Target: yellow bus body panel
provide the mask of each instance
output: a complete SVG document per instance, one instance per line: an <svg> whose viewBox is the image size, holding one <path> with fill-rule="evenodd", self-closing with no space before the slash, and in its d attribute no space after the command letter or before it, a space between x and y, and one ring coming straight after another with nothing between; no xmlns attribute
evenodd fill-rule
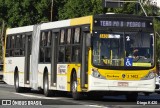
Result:
<svg viewBox="0 0 160 108"><path fill-rule="evenodd" d="M79 75L77 74L80 74L79 71L80 73L80 69L81 65L77 63L78 64L68 64L67 73L67 91L72 91L70 90L71 84L71 75L72 71L75 71L77 75L78 86L78 91L81 91L80 82L80 78L78 77Z"/></svg>
<svg viewBox="0 0 160 108"><path fill-rule="evenodd" d="M91 75L92 73L92 69L94 69L98 70L98 72L108 80L141 80L141 78L144 78L148 73L152 71L156 73L156 65L154 68L146 70L115 70L103 69L99 69L95 67L90 63L92 62L89 62L88 74ZM151 64L149 63L133 63L134 66L140 66L151 67ZM92 53L90 49L89 54L89 60L87 61L92 61L91 54L92 56L91 52ZM124 74L125 76L123 79Z"/></svg>
<svg viewBox="0 0 160 108"><path fill-rule="evenodd" d="M70 20L70 25L73 26L79 25L90 24L92 21L92 16L87 16L85 17L75 18Z"/></svg>

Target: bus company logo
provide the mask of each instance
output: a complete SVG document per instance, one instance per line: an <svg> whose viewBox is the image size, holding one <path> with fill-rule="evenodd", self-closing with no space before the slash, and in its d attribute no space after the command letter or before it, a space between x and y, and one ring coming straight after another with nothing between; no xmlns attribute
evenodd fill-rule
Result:
<svg viewBox="0 0 160 108"><path fill-rule="evenodd" d="M122 74L122 78L125 78L126 75L124 74Z"/></svg>
<svg viewBox="0 0 160 108"><path fill-rule="evenodd" d="M119 76L115 75L107 75L108 78L119 78Z"/></svg>

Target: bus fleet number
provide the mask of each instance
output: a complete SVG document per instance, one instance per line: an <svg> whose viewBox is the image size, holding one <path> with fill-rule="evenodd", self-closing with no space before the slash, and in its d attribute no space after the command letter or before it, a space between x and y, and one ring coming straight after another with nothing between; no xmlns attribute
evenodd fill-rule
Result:
<svg viewBox="0 0 160 108"><path fill-rule="evenodd" d="M138 75L127 75L127 78L138 78Z"/></svg>

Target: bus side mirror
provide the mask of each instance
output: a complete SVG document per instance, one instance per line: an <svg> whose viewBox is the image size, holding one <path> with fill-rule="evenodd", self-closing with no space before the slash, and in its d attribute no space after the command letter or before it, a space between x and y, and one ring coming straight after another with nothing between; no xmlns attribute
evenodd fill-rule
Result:
<svg viewBox="0 0 160 108"><path fill-rule="evenodd" d="M86 46L89 47L91 46L91 34L89 33L87 33L86 38Z"/></svg>

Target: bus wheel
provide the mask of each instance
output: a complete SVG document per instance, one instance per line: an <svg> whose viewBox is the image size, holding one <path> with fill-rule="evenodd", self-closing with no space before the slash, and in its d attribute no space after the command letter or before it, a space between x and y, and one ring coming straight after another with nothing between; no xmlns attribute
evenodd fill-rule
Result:
<svg viewBox="0 0 160 108"><path fill-rule="evenodd" d="M132 94L127 94L126 97L126 101L132 101L130 102L134 101L137 101L138 93L130 93Z"/></svg>
<svg viewBox="0 0 160 108"><path fill-rule="evenodd" d="M23 90L21 89L23 88L19 86L19 77L18 73L15 73L14 78L14 84L16 92L22 92Z"/></svg>
<svg viewBox="0 0 160 108"><path fill-rule="evenodd" d="M44 95L47 97L51 96L51 91L49 89L48 74L45 74L44 77L43 81L43 85Z"/></svg>
<svg viewBox="0 0 160 108"><path fill-rule="evenodd" d="M78 85L76 74L74 73L72 77L71 85L72 95L73 99L78 100L82 98L82 94L78 92L77 91L77 85L78 87L77 83Z"/></svg>

